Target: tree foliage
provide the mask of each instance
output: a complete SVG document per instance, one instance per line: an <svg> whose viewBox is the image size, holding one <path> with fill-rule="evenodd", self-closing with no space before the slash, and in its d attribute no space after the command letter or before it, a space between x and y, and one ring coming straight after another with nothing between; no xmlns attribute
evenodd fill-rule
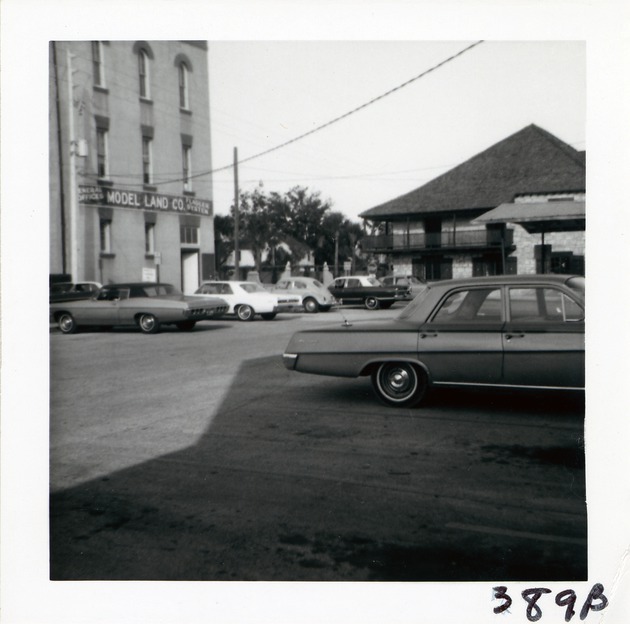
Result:
<svg viewBox="0 0 630 624"><path fill-rule="evenodd" d="M296 264L309 252L313 253L316 267L328 263L331 269L336 265L335 251L337 251L339 262L356 257L357 245L363 235L362 226L347 219L342 213L331 210L331 201L322 199L319 192L312 192L307 187L295 186L283 195L276 192L266 193L261 182L254 190L241 193L239 199L239 248L252 250L257 270L261 269L264 252L269 252L267 264L282 265L288 260ZM218 265L223 264L234 248L234 205L229 217L215 216L215 239Z"/></svg>

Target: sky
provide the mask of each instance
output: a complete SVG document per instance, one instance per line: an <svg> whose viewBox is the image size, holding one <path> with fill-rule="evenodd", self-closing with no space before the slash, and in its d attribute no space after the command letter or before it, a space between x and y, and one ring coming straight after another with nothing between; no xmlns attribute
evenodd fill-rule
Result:
<svg viewBox="0 0 630 624"><path fill-rule="evenodd" d="M481 42L452 60L448 59L481 40L441 41L259 41L227 42L209 41L212 169L228 168L213 174L214 212L227 215L234 198L234 147L241 161L281 145L357 109L384 94L395 91L344 118L286 146L238 165L240 191L247 191L262 183L266 191L286 192L295 185L306 186L352 220L360 221L359 213L416 188L533 122L580 151L586 149L586 46L584 41ZM445 60L445 64L421 76Z"/></svg>

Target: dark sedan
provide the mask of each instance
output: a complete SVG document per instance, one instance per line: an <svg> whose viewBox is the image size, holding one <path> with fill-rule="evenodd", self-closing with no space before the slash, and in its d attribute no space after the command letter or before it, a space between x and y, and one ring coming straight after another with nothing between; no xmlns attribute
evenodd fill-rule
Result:
<svg viewBox="0 0 630 624"><path fill-rule="evenodd" d="M452 280L430 283L395 319L377 322L360 322L297 332L291 339L283 356L286 368L300 372L348 377L370 376L377 396L389 406L411 406L420 402L430 386L475 386L583 390L585 379L584 313L585 281L583 277L554 275L521 275Z"/></svg>
<svg viewBox="0 0 630 624"><path fill-rule="evenodd" d="M390 307L397 301L408 299L409 286L384 286L377 278L370 276L346 276L337 278L327 286L333 296L343 304L361 304L370 310L382 308L386 309Z"/></svg>
<svg viewBox="0 0 630 624"><path fill-rule="evenodd" d="M119 326L133 326L148 334L157 333L162 325L171 324L184 331L191 331L198 321L213 319L223 316L228 311L228 303L217 297L201 297L185 296L171 284L146 282L112 284L105 286L91 299L56 303L50 306L51 315L61 331L67 334L76 332L79 327L94 326L106 327Z"/></svg>

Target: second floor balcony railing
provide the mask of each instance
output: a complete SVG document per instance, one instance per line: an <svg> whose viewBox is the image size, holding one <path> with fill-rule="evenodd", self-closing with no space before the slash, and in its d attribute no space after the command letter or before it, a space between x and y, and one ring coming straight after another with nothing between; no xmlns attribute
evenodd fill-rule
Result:
<svg viewBox="0 0 630 624"><path fill-rule="evenodd" d="M503 242L501 231L482 229L474 230L447 231L436 233L385 234L363 237L362 242L363 249L368 251L379 252L438 249L469 249L500 248L502 244L509 248L513 243L513 230L507 228L503 233Z"/></svg>

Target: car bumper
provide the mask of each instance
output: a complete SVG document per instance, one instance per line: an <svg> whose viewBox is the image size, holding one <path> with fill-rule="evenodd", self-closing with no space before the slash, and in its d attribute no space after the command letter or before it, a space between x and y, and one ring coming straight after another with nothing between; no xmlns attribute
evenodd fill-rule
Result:
<svg viewBox="0 0 630 624"><path fill-rule="evenodd" d="M219 306L212 308L192 308L184 311L184 317L189 320L207 320L221 317L226 314L228 310L228 305L223 306Z"/></svg>
<svg viewBox="0 0 630 624"><path fill-rule="evenodd" d="M288 370L295 370L295 366L297 361L298 355L294 353L284 353L282 357L284 365Z"/></svg>
<svg viewBox="0 0 630 624"><path fill-rule="evenodd" d="M278 302L274 309L275 312L289 311L302 306L301 301L299 297L291 298L287 297L287 298L278 299Z"/></svg>

